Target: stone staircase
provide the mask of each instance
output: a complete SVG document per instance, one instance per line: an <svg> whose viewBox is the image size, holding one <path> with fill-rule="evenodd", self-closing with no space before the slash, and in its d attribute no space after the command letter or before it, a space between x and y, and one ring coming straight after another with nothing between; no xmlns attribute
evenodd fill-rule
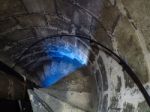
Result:
<svg viewBox="0 0 150 112"><path fill-rule="evenodd" d="M94 100L96 96L94 92L96 87L95 85L93 76L87 75L87 76L82 74L80 71L78 71L74 73L65 78L54 85L48 88L44 88L29 90L28 91L33 109L33 112L93 112L95 107L94 108L95 103Z"/></svg>

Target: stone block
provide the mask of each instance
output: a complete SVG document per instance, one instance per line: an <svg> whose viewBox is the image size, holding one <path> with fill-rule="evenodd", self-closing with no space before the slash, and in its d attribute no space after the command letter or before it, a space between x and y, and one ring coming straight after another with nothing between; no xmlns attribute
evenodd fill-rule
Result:
<svg viewBox="0 0 150 112"><path fill-rule="evenodd" d="M49 26L55 27L60 29L61 30L69 31L70 26L71 24L67 22L61 18L60 18L57 16L46 15L47 21Z"/></svg>
<svg viewBox="0 0 150 112"><path fill-rule="evenodd" d="M129 103L125 103L124 106L123 112L134 112L134 108L135 109L133 105Z"/></svg>
<svg viewBox="0 0 150 112"><path fill-rule="evenodd" d="M97 17L99 16L103 5L103 1L101 0L93 0L95 1L89 0L77 0L76 3L78 3L81 8L85 10L83 12L87 11L91 13L93 15Z"/></svg>
<svg viewBox="0 0 150 112"><path fill-rule="evenodd" d="M11 40L16 41L22 40L25 39L32 37L34 37L34 35L32 31L32 29L19 29L21 30L16 30L12 32L10 32L6 34L5 33L5 37L6 37Z"/></svg>
<svg viewBox="0 0 150 112"><path fill-rule="evenodd" d="M14 19L10 17L10 18L5 19L1 20L0 21L0 33L6 32L7 31L17 25L17 22L14 20L16 19Z"/></svg>
<svg viewBox="0 0 150 112"><path fill-rule="evenodd" d="M23 4L19 1L21 0L1 0L0 3L0 18L8 17L8 16L17 14L21 14L26 13L25 8L24 10Z"/></svg>
<svg viewBox="0 0 150 112"><path fill-rule="evenodd" d="M46 22L45 18L43 17L45 16L39 15L21 15L23 16L18 16L16 17L18 20L21 26L25 28L34 27L43 27L47 25Z"/></svg>
<svg viewBox="0 0 150 112"><path fill-rule="evenodd" d="M96 31L95 32L94 36L97 41L104 45L108 48L112 50L113 49L112 44L111 37L109 37L107 33L101 24L97 23Z"/></svg>
<svg viewBox="0 0 150 112"><path fill-rule="evenodd" d="M149 12L150 8L150 1L148 0L131 0L133 1L127 0L122 0L122 2L124 6L128 12L128 16L131 16L131 19L133 19L134 23L142 33L144 37L147 48L149 51L150 53L150 31L149 33L150 29L150 10Z"/></svg>
<svg viewBox="0 0 150 112"><path fill-rule="evenodd" d="M139 103L138 106L138 112L150 112L150 109L146 101Z"/></svg>
<svg viewBox="0 0 150 112"><path fill-rule="evenodd" d="M116 26L120 16L119 17L120 13L118 9L117 8L117 7L111 5L109 1L108 3L108 0L104 1L105 3L105 5L103 6L100 18L100 20L104 26L108 31L113 32L115 27Z"/></svg>
<svg viewBox="0 0 150 112"><path fill-rule="evenodd" d="M76 10L73 12L72 23L76 25L74 26L77 26L85 28L88 30L90 30L90 28L92 20L92 16L90 15L86 12L82 10Z"/></svg>
<svg viewBox="0 0 150 112"><path fill-rule="evenodd" d="M54 5L53 0L23 0L23 2L29 13L41 13L48 14L46 13L50 14L53 14L55 12L55 8Z"/></svg>
<svg viewBox="0 0 150 112"><path fill-rule="evenodd" d="M137 35L136 35L135 31L131 25L126 17L121 17L120 21L117 27L116 28L114 35L115 35L117 41L119 53L123 58L123 59L127 61L127 62L130 66L136 73L143 83L148 81L148 72L144 58L144 55L137 39L138 39Z"/></svg>
<svg viewBox="0 0 150 112"><path fill-rule="evenodd" d="M56 5L57 5L56 9L58 14L61 15L65 16L66 18L71 19L73 16L73 12L75 11L75 7L67 2L63 0L56 0Z"/></svg>
<svg viewBox="0 0 150 112"><path fill-rule="evenodd" d="M114 112L118 111L118 112L122 109L118 108L118 104L119 100L118 102L119 98L118 100L117 96L113 96L110 101L110 104L109 108L110 112Z"/></svg>
<svg viewBox="0 0 150 112"><path fill-rule="evenodd" d="M57 28L56 30L48 28L35 28L36 33L38 37L46 37L52 35L54 35L58 34Z"/></svg>

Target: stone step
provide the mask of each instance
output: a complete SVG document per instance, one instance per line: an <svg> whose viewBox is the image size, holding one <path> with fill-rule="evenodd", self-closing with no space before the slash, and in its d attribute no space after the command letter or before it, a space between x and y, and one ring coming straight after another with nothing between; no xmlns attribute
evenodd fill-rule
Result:
<svg viewBox="0 0 150 112"><path fill-rule="evenodd" d="M44 105L45 101L44 103L40 101L39 102L39 98L36 97L34 91L30 90L28 90L28 92L31 103L33 111L34 112L47 112L50 110L46 108L45 105L45 103Z"/></svg>
<svg viewBox="0 0 150 112"><path fill-rule="evenodd" d="M87 110L85 111L90 112L92 111L92 94L88 92L83 92L69 91L65 91L54 89L40 89L40 91L44 92L50 95L51 96L52 96L58 99L71 105L75 107L79 108L83 110Z"/></svg>
<svg viewBox="0 0 150 112"><path fill-rule="evenodd" d="M28 92L32 94L31 96L30 94L31 103L33 98L32 97L36 96L37 97L38 96L44 103L45 101L45 105L49 106L47 107L48 109L46 110L49 110L51 112L52 109L54 112L87 112L85 111L84 111L76 107L71 106L71 105L66 103L62 101L57 99L57 98L54 97L49 95L50 94L47 94L44 92L37 89L33 90L35 91L30 90L33 92ZM40 108L40 106L36 105L35 104L36 108ZM40 100L39 104L41 102ZM33 103L32 105L34 105Z"/></svg>
<svg viewBox="0 0 150 112"><path fill-rule="evenodd" d="M66 77L61 80L52 86L48 88L53 89L54 89L66 91L70 91L83 92L81 91L87 92L91 92L91 91L93 87L92 87L94 80L92 75L88 75L91 73L89 71L89 73L82 71L88 67L84 67L80 69L72 73L71 73Z"/></svg>

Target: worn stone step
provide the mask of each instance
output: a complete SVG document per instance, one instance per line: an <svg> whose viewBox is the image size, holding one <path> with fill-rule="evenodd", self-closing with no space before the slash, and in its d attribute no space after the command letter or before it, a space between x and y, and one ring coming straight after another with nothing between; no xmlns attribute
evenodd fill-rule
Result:
<svg viewBox="0 0 150 112"><path fill-rule="evenodd" d="M33 111L34 112L48 112L48 111L44 104L42 104L44 103L38 100L40 99L37 98L32 90L28 90L28 92L31 103Z"/></svg>
<svg viewBox="0 0 150 112"><path fill-rule="evenodd" d="M83 92L69 91L65 91L53 89L40 89L40 91L44 92L56 98L69 104L75 107L79 108L83 110L87 110L85 111L90 112L92 111L92 101L93 97L92 99L92 94L88 92Z"/></svg>
<svg viewBox="0 0 150 112"><path fill-rule="evenodd" d="M50 94L47 94L44 92L37 89L36 88L33 92L33 93L30 92L32 95L29 96L32 97L36 96L37 97L38 96L41 100L45 102L45 104L49 106L49 111L51 109L55 111L53 112L87 112L85 111L84 111L76 107L71 106L71 105L60 100L54 97L49 95ZM37 106L37 108L40 108L40 106ZM32 100L31 97L30 99Z"/></svg>
<svg viewBox="0 0 150 112"><path fill-rule="evenodd" d="M61 80L52 86L48 88L53 89L54 89L66 91L73 91L80 92L84 91L85 92L91 92L92 88L93 88L92 85L94 85L94 79L92 75L90 75L90 72L86 72L87 70L86 68L88 67L86 66L70 74L66 77Z"/></svg>

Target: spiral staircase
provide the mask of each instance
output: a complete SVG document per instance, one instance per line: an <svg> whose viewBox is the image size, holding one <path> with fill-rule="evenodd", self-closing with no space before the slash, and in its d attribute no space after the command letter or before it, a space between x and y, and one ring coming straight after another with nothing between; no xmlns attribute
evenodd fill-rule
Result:
<svg viewBox="0 0 150 112"><path fill-rule="evenodd" d="M27 70L30 75L25 76L34 82L44 88L29 90L28 91L32 106L34 112L47 112L45 111L52 112L91 112L96 111L96 98L97 98L96 93L96 83L94 77L94 76L90 70L90 66L89 53L90 49L88 45L84 42L82 40L78 39L75 37L67 37L59 38L61 37L57 37L53 39L51 39L51 38L43 42L43 41L38 43L32 47L28 51L28 53L24 54L20 60L17 64ZM73 42L74 43L70 43L69 39L67 38L72 38ZM78 64L77 61L81 63L83 64ZM31 60L29 61L26 60Z"/></svg>
<svg viewBox="0 0 150 112"><path fill-rule="evenodd" d="M45 89L39 89L29 90L30 99L32 104L33 110L35 112L93 112L94 110L95 103L96 103L94 99L96 98L95 95L94 90L95 92L94 87L95 83L93 77L91 76L85 76L85 74L81 74L78 70L78 72L72 74L62 80L56 84L49 88Z"/></svg>
<svg viewBox="0 0 150 112"><path fill-rule="evenodd" d="M118 1L114 0L12 0L0 0L0 68L2 61L6 66L4 71L0 71L1 76L0 87L0 98L3 98L12 100L17 99L17 105L22 112L28 112L24 106L25 105L19 106L26 94L26 89L30 100L27 102L26 107L31 103L33 112L127 112L133 112L139 110L143 111L143 107L147 107L146 109L150 111L139 91L137 89L135 85L126 74L122 68L111 58L107 54L111 55L111 53L105 52L101 52L99 48L88 41L76 38L78 35L93 39L102 44L116 53L120 52L119 56L126 56L128 61L132 60L134 66L130 68L137 70L136 69L140 67L139 71L142 73L141 80L145 80L144 84L149 83L147 76L147 71L145 63L150 62L143 60L145 58L149 60L148 56L144 54L146 48L141 44L144 49L144 52L140 48L136 39L143 36L138 31L138 27L134 22L134 18L132 21L132 16L129 14L130 10L123 6L134 6L135 4L139 7L142 3L135 1L121 0ZM74 36L61 38L61 35L72 35ZM21 77L21 81L15 76L16 72ZM127 2L127 5L120 4L122 1ZM130 43L131 49L125 49ZM137 101L130 102L131 99L136 99ZM147 25L147 18L145 23L145 26ZM47 38L53 36L57 38ZM131 36L136 37L132 40ZM33 84L37 86L32 88ZM133 42L129 42L130 38ZM26 84L30 81L29 85ZM148 4L143 1L144 4ZM12 69L9 71L6 69ZM134 5L129 5L133 3ZM137 8L132 8L137 10ZM117 45L118 42L119 48Z"/></svg>

